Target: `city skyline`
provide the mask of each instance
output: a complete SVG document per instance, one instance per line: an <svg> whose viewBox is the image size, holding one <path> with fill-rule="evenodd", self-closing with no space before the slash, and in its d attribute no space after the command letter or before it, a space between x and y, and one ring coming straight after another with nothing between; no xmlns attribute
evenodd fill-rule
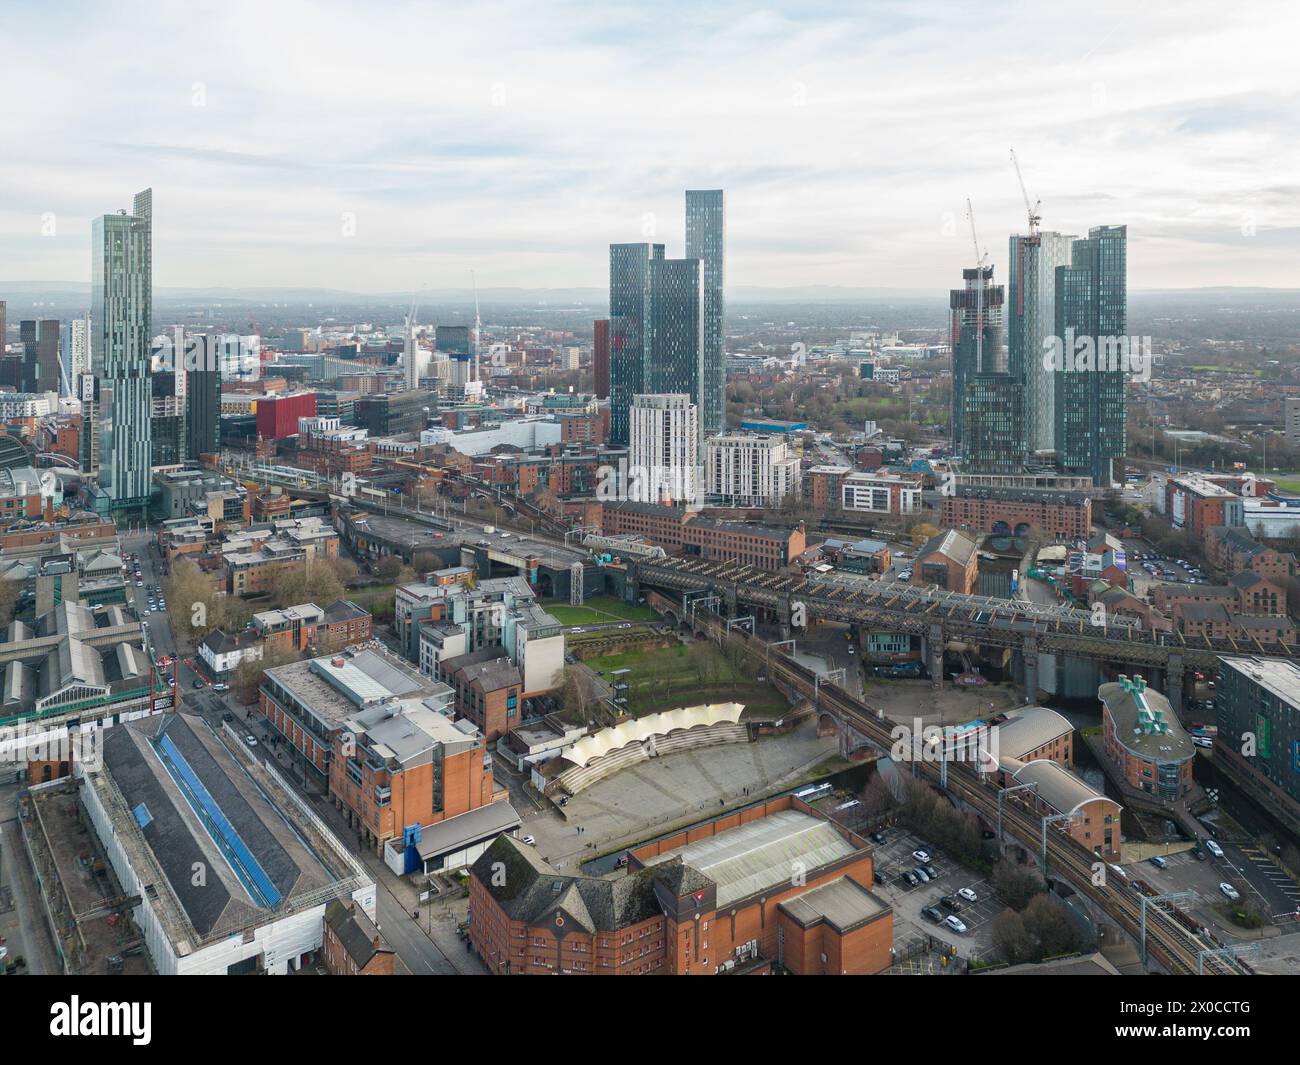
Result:
<svg viewBox="0 0 1300 1065"><path fill-rule="evenodd" d="M1300 162L1286 32L1262 32L1258 12L1192 4L1175 21L1156 9L1027 9L1018 2L935 14L886 3L867 10L681 9L668 18L617 9L586 29L577 10L404 12L404 32L339 6L289 5L256 15L267 64L241 44L242 4L205 14L201 28L164 9L150 16L150 53L189 60L116 66L90 94L73 79L45 87L9 118L9 163L0 179L0 239L10 254L0 271L13 280L84 280L90 223L106 188L154 186L160 201L157 278L160 287L325 287L365 293L465 286L472 268L483 287L600 286L609 242L657 241L683 230L682 188L727 188L731 285L947 289L953 263L969 256L962 206L969 195L1001 277L1005 236L1023 227L1023 206L1008 152L1016 146L1032 196L1043 198L1044 229L1080 233L1098 216L1128 223L1132 287L1300 286ZM15 17L4 85L42 81L59 41L58 69L91 69L127 32L111 11L75 7L76 33ZM442 46L436 66L422 60L429 41L491 41L487 51ZM1250 53L1249 82L1215 58ZM342 49L347 58L320 78L320 58ZM1273 4L1279 23L1296 16Z"/></svg>

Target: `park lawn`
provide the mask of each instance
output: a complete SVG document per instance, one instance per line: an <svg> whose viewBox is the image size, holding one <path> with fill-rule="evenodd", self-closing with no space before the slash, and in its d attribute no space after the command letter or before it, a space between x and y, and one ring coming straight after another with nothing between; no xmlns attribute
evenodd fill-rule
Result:
<svg viewBox="0 0 1300 1065"><path fill-rule="evenodd" d="M1273 478L1278 488L1284 491L1296 493L1300 493L1300 477L1292 476L1278 476Z"/></svg>
<svg viewBox="0 0 1300 1065"><path fill-rule="evenodd" d="M739 671L715 648L701 641L688 646L676 643L662 648L633 650L587 659L586 664L604 675L605 680L612 682L611 671L619 669L632 670L625 678L629 686L629 707L633 715L638 716L679 707L730 701L745 703L745 719L779 717L789 709L789 704L779 691L767 684L756 682L752 672ZM710 676L701 680L697 661L690 656L693 648L697 656L708 654Z"/></svg>
<svg viewBox="0 0 1300 1065"><path fill-rule="evenodd" d="M628 604L612 596L600 596L587 600L583 606L575 607L557 603L544 604L545 609L565 625L599 624L626 621L649 621L658 620L659 616L651 607L640 605Z"/></svg>

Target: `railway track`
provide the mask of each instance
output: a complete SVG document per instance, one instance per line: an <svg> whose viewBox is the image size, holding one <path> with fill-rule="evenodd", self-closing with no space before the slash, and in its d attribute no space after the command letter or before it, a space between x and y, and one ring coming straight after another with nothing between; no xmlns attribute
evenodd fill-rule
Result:
<svg viewBox="0 0 1300 1065"><path fill-rule="evenodd" d="M727 633L719 617L711 613L701 613L696 620L718 641L728 641L765 662L768 674L818 704L845 716L859 732L886 751L892 747L894 722L836 686L816 683L813 671L744 633ZM1138 940L1141 932L1141 900L1128 880L1114 875L1106 863L1060 830L1048 832L1048 865L1079 894L1091 899L1131 936ZM1181 925L1165 903L1147 903L1147 952L1173 973L1195 975L1198 970L1198 954L1218 946ZM990 825L997 821L997 791L962 763L948 763L947 790L985 818ZM1014 795L1003 803L1002 820L1004 832L1017 839L1030 853L1038 854L1041 842L1041 819ZM1203 967L1204 975L1243 975L1237 964L1219 956L1206 956ZM921 776L941 787L939 764L925 761L917 763ZM1098 868L1103 874L1103 883L1096 883Z"/></svg>

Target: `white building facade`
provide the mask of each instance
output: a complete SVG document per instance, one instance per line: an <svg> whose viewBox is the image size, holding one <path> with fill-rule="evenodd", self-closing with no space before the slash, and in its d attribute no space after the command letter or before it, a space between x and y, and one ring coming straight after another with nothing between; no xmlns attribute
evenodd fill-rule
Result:
<svg viewBox="0 0 1300 1065"><path fill-rule="evenodd" d="M630 409L629 444L629 471L626 495L631 501L655 503L693 503L698 501L701 491L699 412L688 394L635 394Z"/></svg>
<svg viewBox="0 0 1300 1065"><path fill-rule="evenodd" d="M705 446L705 492L712 497L720 497L728 503L743 506L777 506L789 493L799 493L799 459L793 455L787 440L775 435L729 434L707 439Z"/></svg>

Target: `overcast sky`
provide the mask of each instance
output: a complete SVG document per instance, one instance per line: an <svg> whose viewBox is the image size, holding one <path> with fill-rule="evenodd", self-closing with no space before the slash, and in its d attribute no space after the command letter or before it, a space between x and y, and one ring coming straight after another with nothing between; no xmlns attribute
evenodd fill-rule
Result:
<svg viewBox="0 0 1300 1065"><path fill-rule="evenodd" d="M405 4L230 0L186 6L6 2L0 68L0 279L88 281L90 218L128 206L137 189L153 186L155 283L161 286L319 286L371 292L467 285L473 267L481 287L606 285L608 242L653 239L683 253L683 189L722 186L728 194L729 286L837 285L949 289L975 257L964 202L973 199L979 238L1004 280L1008 233L1024 229L1025 211L1008 152L1014 146L1047 228L1079 233L1096 224L1128 224L1131 288L1252 285L1300 287L1300 15L1295 2L875 3L757 5L663 0L628 7L547 0Z"/></svg>

